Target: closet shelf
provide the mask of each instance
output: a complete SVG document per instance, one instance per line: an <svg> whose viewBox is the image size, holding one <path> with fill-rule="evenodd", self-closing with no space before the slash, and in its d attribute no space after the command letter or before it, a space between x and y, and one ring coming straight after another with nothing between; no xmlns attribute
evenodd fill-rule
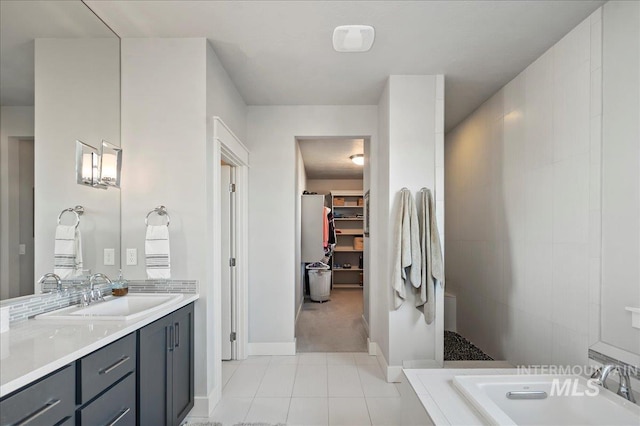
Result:
<svg viewBox="0 0 640 426"><path fill-rule="evenodd" d="M350 247L336 247L334 250L334 252L363 252L363 250L357 250Z"/></svg>
<svg viewBox="0 0 640 426"><path fill-rule="evenodd" d="M338 236L343 235L350 236L354 236L363 235L363 230L353 230L348 229L344 230L341 230L341 232L336 232L337 237Z"/></svg>
<svg viewBox="0 0 640 426"><path fill-rule="evenodd" d="M360 218L334 218L334 220L341 221L361 221L365 218L361 217L358 217Z"/></svg>
<svg viewBox="0 0 640 426"><path fill-rule="evenodd" d="M333 206L334 210L336 208L362 208L365 206Z"/></svg>
<svg viewBox="0 0 640 426"><path fill-rule="evenodd" d="M332 270L335 272L340 272L344 271L351 272L355 271L362 272L363 270L364 269L356 268L333 268Z"/></svg>
<svg viewBox="0 0 640 426"><path fill-rule="evenodd" d="M354 288L361 289L364 287L358 283L333 283L333 287L336 288Z"/></svg>

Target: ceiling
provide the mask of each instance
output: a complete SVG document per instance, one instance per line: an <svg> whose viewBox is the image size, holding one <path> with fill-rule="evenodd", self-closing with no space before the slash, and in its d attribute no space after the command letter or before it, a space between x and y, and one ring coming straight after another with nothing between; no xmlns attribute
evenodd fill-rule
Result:
<svg viewBox="0 0 640 426"><path fill-rule="evenodd" d="M445 74L446 129L450 129L521 71L604 2L598 1L263 1L154 1L86 0L87 4L122 37L207 37L248 105L376 105L388 75ZM346 24L371 24L377 32L371 52L347 54L333 51L331 38L334 27Z"/></svg>
<svg viewBox="0 0 640 426"><path fill-rule="evenodd" d="M0 0L0 105L23 106L34 105L34 38L91 38L116 37L81 1L16 1Z"/></svg>
<svg viewBox="0 0 640 426"><path fill-rule="evenodd" d="M363 154L364 146L364 139L345 139L334 138L330 139L299 139L298 141L303 159L308 180L309 179L363 179L363 167L355 164L350 160L350 156L356 154Z"/></svg>

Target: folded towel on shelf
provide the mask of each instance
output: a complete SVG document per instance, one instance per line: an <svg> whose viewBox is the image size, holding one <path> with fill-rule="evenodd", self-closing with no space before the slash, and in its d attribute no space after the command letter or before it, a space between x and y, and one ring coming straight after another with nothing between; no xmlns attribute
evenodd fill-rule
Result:
<svg viewBox="0 0 640 426"><path fill-rule="evenodd" d="M392 286L394 290L394 308L397 309L402 305L406 296L405 284L408 278L414 287L419 287L421 280L421 254L419 237L419 230L417 214L412 195L407 188L403 188L400 193L399 202L395 224L395 231L394 262L392 276Z"/></svg>
<svg viewBox="0 0 640 426"><path fill-rule="evenodd" d="M156 226L148 225L146 230L145 247L145 254L147 275L148 279L170 279L170 254L169 233L167 225L160 225Z"/></svg>
<svg viewBox="0 0 640 426"><path fill-rule="evenodd" d="M54 273L62 279L71 278L81 275L83 266L81 232L75 225L57 225L55 232L54 255Z"/></svg>

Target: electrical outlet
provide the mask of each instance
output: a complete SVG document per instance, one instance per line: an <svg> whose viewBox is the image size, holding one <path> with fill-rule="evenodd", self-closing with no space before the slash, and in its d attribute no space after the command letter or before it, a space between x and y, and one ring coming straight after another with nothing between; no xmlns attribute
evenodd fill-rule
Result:
<svg viewBox="0 0 640 426"><path fill-rule="evenodd" d="M111 266L115 265L115 249L111 248L105 248L104 251L104 260L103 264L106 266Z"/></svg>
<svg viewBox="0 0 640 426"><path fill-rule="evenodd" d="M126 264L130 266L135 265L137 265L137 249L135 248L127 248L126 251Z"/></svg>

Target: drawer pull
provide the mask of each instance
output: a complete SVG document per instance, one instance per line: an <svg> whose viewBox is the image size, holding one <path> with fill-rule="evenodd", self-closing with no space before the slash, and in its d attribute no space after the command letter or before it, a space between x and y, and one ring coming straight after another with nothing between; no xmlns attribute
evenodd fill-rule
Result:
<svg viewBox="0 0 640 426"><path fill-rule="evenodd" d="M128 356L123 356L122 358L110 366L100 370L99 375L107 374L114 370L129 360L131 358Z"/></svg>
<svg viewBox="0 0 640 426"><path fill-rule="evenodd" d="M124 409L110 422L105 426L112 426L119 422L124 416L130 412L131 408L128 408Z"/></svg>
<svg viewBox="0 0 640 426"><path fill-rule="evenodd" d="M60 400L53 400L48 402L42 407L14 425L17 426L22 426L27 424L44 414L53 408L61 402Z"/></svg>

